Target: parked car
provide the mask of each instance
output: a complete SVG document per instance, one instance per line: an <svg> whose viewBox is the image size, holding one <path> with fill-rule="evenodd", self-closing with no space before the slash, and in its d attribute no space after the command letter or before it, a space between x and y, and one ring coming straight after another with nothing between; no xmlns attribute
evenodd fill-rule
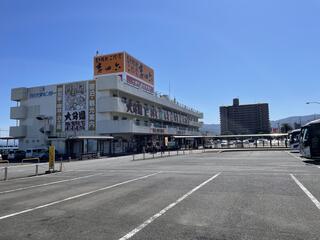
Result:
<svg viewBox="0 0 320 240"><path fill-rule="evenodd" d="M41 156L39 155L43 155L44 152L48 150L47 149L41 148L38 148L34 149L27 149L26 152L26 158L37 158Z"/></svg>
<svg viewBox="0 0 320 240"><path fill-rule="evenodd" d="M49 151L45 149L43 150L38 154L38 158L41 160L49 160ZM59 151L55 150L55 159L57 160L61 157L63 156L57 152Z"/></svg>
<svg viewBox="0 0 320 240"><path fill-rule="evenodd" d="M8 160L8 152L9 151L5 150L1 152L1 159L4 160Z"/></svg>
<svg viewBox="0 0 320 240"><path fill-rule="evenodd" d="M8 154L8 160L12 160L16 161L24 159L26 156L26 152L21 150L10 150Z"/></svg>
<svg viewBox="0 0 320 240"><path fill-rule="evenodd" d="M209 148L210 149L214 148L214 142L212 141L207 141L206 143L205 141L204 148Z"/></svg>

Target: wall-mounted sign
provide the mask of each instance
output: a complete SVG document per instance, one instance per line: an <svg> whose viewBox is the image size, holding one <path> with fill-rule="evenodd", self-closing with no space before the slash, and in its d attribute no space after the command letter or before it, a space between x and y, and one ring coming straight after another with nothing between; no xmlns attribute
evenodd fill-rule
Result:
<svg viewBox="0 0 320 240"><path fill-rule="evenodd" d="M57 132L61 132L62 131L63 117L63 85L58 85L56 89L57 89L56 102L56 130Z"/></svg>
<svg viewBox="0 0 320 240"><path fill-rule="evenodd" d="M28 91L28 97L29 99L33 98L37 98L51 96L55 94L55 92L52 88L48 87L36 87L32 88L29 88Z"/></svg>
<svg viewBox="0 0 320 240"><path fill-rule="evenodd" d="M188 125L190 122L190 117L187 115L181 113L175 112L151 105L143 103L129 99L126 103L126 112L131 114L143 116L155 119L173 122L180 123Z"/></svg>
<svg viewBox="0 0 320 240"><path fill-rule="evenodd" d="M146 84L143 82L128 75L127 74L126 79L128 81L126 81L128 84L140 89L141 89L146 92L151 93L155 92L154 91L154 87Z"/></svg>
<svg viewBox="0 0 320 240"><path fill-rule="evenodd" d="M65 84L65 94L64 96L65 100L64 119L65 127L65 131L77 131L86 130L87 103L87 82L78 82L80 83Z"/></svg>
<svg viewBox="0 0 320 240"><path fill-rule="evenodd" d="M167 130L163 128L152 128L150 129L151 133L156 134L167 134Z"/></svg>
<svg viewBox="0 0 320 240"><path fill-rule="evenodd" d="M96 129L96 81L92 80L94 81L89 81L89 103L88 110L89 114L88 119L88 130L91 131L95 131Z"/></svg>

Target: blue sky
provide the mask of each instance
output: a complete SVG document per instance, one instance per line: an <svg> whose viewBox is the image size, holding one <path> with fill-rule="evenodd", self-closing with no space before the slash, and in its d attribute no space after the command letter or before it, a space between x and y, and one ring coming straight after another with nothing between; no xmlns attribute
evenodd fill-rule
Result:
<svg viewBox="0 0 320 240"><path fill-rule="evenodd" d="M319 113L320 105L306 105L305 101L320 101L320 80L320 5L319 1L273 0L258 1L250 0L217 1L213 0L167 0L149 1L145 0L109 1L92 1L0 0L0 7L0 129L15 123L9 120L9 107L14 105L10 100L10 89L15 87L43 85L71 81L90 79L93 74L92 59L97 49L101 53L109 53L119 51L126 51L155 69L156 91L168 92L170 79L171 85L171 95L179 101L203 111L205 123L219 123L218 106L231 104L233 97L239 97L241 103L269 102L270 106L270 118L273 120L289 116Z"/></svg>

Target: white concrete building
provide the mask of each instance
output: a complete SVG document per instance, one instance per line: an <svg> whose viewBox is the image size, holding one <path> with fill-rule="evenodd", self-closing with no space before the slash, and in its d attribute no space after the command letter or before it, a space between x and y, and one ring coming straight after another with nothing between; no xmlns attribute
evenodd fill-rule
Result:
<svg viewBox="0 0 320 240"><path fill-rule="evenodd" d="M10 127L10 136L14 137L19 139L19 148L24 150L30 148L46 148L50 144L54 144L58 152L78 155L87 152L99 152L103 154L121 153L131 151L139 151L151 144L164 145L172 135L199 135L200 119L203 118L203 114L169 99L166 95L160 96L154 92L153 70L126 53L118 53L109 55L97 55L94 60L94 78L90 80L29 88L16 88L11 90L11 100L17 103L17 107L11 107L10 118L17 120L17 126ZM113 141L109 140L113 136Z"/></svg>

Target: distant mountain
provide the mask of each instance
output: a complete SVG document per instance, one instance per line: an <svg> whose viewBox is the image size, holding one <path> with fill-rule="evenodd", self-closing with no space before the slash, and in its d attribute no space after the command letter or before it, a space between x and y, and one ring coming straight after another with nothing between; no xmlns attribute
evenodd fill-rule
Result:
<svg viewBox="0 0 320 240"><path fill-rule="evenodd" d="M273 121L270 121L272 129L273 128L278 128L280 125L280 128L282 124L287 123L293 127L295 123L303 125L309 122L320 118L320 114L314 114L312 115L298 116L294 116L281 119Z"/></svg>
<svg viewBox="0 0 320 240"><path fill-rule="evenodd" d="M217 135L221 134L220 133L220 124L203 124L201 128L200 127L200 132L205 133Z"/></svg>
<svg viewBox="0 0 320 240"><path fill-rule="evenodd" d="M320 114L312 114L314 115L297 116L293 116L277 120L270 121L271 128L278 128L280 125L280 128L282 124L287 123L293 127L295 123L303 125L307 123L316 119L320 119ZM204 123L200 130L203 133L216 134L220 134L220 124L206 124Z"/></svg>

